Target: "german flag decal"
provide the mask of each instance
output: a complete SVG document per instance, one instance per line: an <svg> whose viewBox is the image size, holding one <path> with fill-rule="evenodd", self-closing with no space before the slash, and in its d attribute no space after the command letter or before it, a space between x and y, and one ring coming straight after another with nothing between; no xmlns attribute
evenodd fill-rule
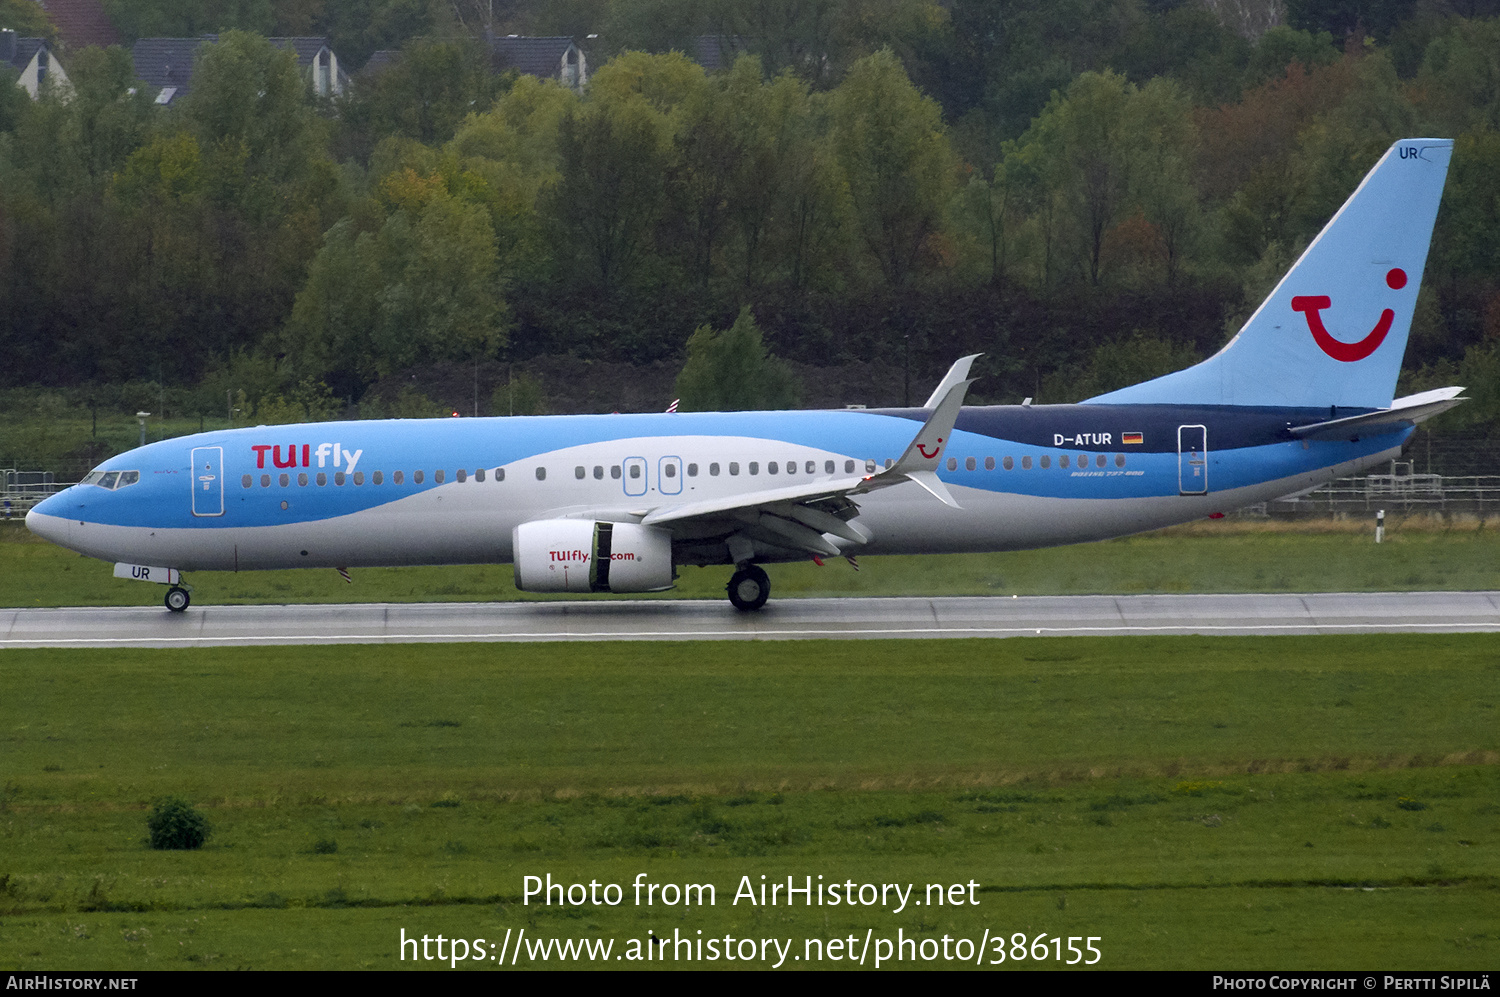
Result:
<svg viewBox="0 0 1500 997"><path fill-rule="evenodd" d="M1137 445L1143 444L1143 434L1140 432L1126 432L1122 434L1122 443L1128 445L1134 444Z"/></svg>

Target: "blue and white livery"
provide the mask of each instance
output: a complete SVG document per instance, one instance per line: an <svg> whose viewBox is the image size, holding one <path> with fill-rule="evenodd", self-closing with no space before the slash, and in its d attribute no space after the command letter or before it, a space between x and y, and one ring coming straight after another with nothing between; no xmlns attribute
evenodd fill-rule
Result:
<svg viewBox="0 0 1500 997"><path fill-rule="evenodd" d="M80 553L116 562L116 575L168 584L167 607L186 609L185 571L511 562L519 589L532 591L641 592L669 588L682 565L734 565L728 596L739 609L759 609L770 591L764 563L865 554L1002 551L1097 540L1194 520L1315 486L1395 457L1417 423L1460 402L1458 387L1393 399L1452 147L1449 140L1409 139L1394 144L1233 340L1212 358L1188 369L1074 405L963 407L972 356L958 361L921 409L703 413L320 423L211 432L152 444L106 460L81 483L35 506L26 519L31 530Z"/></svg>

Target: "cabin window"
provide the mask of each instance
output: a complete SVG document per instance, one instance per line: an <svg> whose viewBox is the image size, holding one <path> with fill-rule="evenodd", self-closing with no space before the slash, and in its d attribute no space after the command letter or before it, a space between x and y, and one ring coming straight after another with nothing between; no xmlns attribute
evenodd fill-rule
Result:
<svg viewBox="0 0 1500 997"><path fill-rule="evenodd" d="M696 463L689 463L687 466L687 475L690 477L697 477L700 469Z"/></svg>
<svg viewBox="0 0 1500 997"><path fill-rule="evenodd" d="M730 462L728 466L728 471L731 476L737 476L740 472L740 466L738 462Z"/></svg>
<svg viewBox="0 0 1500 997"><path fill-rule="evenodd" d="M79 484L97 484L103 475L102 471L94 470L85 475L81 480Z"/></svg>
<svg viewBox="0 0 1500 997"><path fill-rule="evenodd" d="M546 476L546 468L543 466L538 466L535 471L536 480L541 481L545 480Z"/></svg>
<svg viewBox="0 0 1500 997"><path fill-rule="evenodd" d="M1068 468L1070 465L1070 459L1068 455L1061 455L1059 459L1059 468ZM1044 458L1044 467L1045 463L1046 458Z"/></svg>
<svg viewBox="0 0 1500 997"><path fill-rule="evenodd" d="M676 478L677 466L674 462L667 462L664 467L664 473L667 478Z"/></svg>
<svg viewBox="0 0 1500 997"><path fill-rule="evenodd" d="M280 504L280 509L285 510L289 508L289 503L283 499Z"/></svg>
<svg viewBox="0 0 1500 997"><path fill-rule="evenodd" d="M797 473L797 461L786 461L786 473L790 475Z"/></svg>
<svg viewBox="0 0 1500 997"><path fill-rule="evenodd" d="M494 473L494 478L496 482L503 482L505 479L505 467L496 467Z"/></svg>
<svg viewBox="0 0 1500 997"><path fill-rule="evenodd" d="M316 476L316 484L321 487L327 485L327 476L326 472L318 472Z"/></svg>
<svg viewBox="0 0 1500 997"><path fill-rule="evenodd" d="M844 470L846 474L854 472L855 462L851 459L845 461Z"/></svg>
<svg viewBox="0 0 1500 997"><path fill-rule="evenodd" d="M957 470L958 463L956 458L952 457L949 457L946 462L946 466L949 471L953 471Z"/></svg>
<svg viewBox="0 0 1500 997"><path fill-rule="evenodd" d="M810 475L816 473L816 461L806 461L804 471ZM828 470L831 472L832 468L830 462Z"/></svg>
<svg viewBox="0 0 1500 997"><path fill-rule="evenodd" d="M1087 468L1089 465L1089 454L1079 454L1077 457L1077 466L1080 468Z"/></svg>
<svg viewBox="0 0 1500 997"><path fill-rule="evenodd" d="M271 482L271 477L268 473L261 476L261 487L265 488L270 486Z"/></svg>
<svg viewBox="0 0 1500 997"><path fill-rule="evenodd" d="M242 476L242 486L247 489L251 488L253 483L253 479L252 475L246 474Z"/></svg>
<svg viewBox="0 0 1500 997"><path fill-rule="evenodd" d="M355 472L353 475L353 483L357 486L362 486L364 483L364 472Z"/></svg>
<svg viewBox="0 0 1500 997"><path fill-rule="evenodd" d="M127 471L121 472L116 488L123 488L136 483L139 481L139 471Z"/></svg>
<svg viewBox="0 0 1500 997"><path fill-rule="evenodd" d="M884 467L889 470L894 464L894 459L890 458L886 458L884 462Z"/></svg>
<svg viewBox="0 0 1500 997"><path fill-rule="evenodd" d="M372 477L372 484L379 485L383 484L383 472L378 470L373 472Z"/></svg>
<svg viewBox="0 0 1500 997"><path fill-rule="evenodd" d="M721 470L720 465L716 462L714 462L709 464L709 472L710 476L719 476Z"/></svg>
<svg viewBox="0 0 1500 997"><path fill-rule="evenodd" d="M1040 459L1040 468L1045 469L1050 468L1051 464L1051 459L1049 455L1043 455Z"/></svg>
<svg viewBox="0 0 1500 997"><path fill-rule="evenodd" d="M1021 464L1022 469L1028 470L1032 468L1032 456L1023 456Z"/></svg>
<svg viewBox="0 0 1500 997"><path fill-rule="evenodd" d="M343 486L346 481L346 473L341 471L334 473L334 483L338 486Z"/></svg>
<svg viewBox="0 0 1500 997"><path fill-rule="evenodd" d="M486 470L483 468L478 468L474 473L474 477L475 481L481 483L486 480Z"/></svg>
<svg viewBox="0 0 1500 997"><path fill-rule="evenodd" d="M629 469L629 475L632 480L636 480L640 479L642 472L641 464L632 464Z"/></svg>
<svg viewBox="0 0 1500 997"><path fill-rule="evenodd" d="M1006 456L1003 460L1002 465L1004 469L1008 471L1014 469L1014 459L1010 456Z"/></svg>
<svg viewBox="0 0 1500 997"><path fill-rule="evenodd" d="M290 483L289 474L283 473L279 475L279 485L282 487L287 487Z"/></svg>
<svg viewBox="0 0 1500 997"><path fill-rule="evenodd" d="M767 474L776 474L778 471L778 465L776 461L767 462ZM752 474L755 473L754 466L752 463Z"/></svg>
<svg viewBox="0 0 1500 997"><path fill-rule="evenodd" d="M1115 466L1123 468L1126 464L1126 458L1124 454L1116 454L1114 460Z"/></svg>
<svg viewBox="0 0 1500 997"><path fill-rule="evenodd" d="M604 469L602 465L595 465L593 468L593 476L595 480L602 480L604 477Z"/></svg>
<svg viewBox="0 0 1500 997"><path fill-rule="evenodd" d="M976 459L972 456L968 456L965 461L965 470L972 471L976 470Z"/></svg>
<svg viewBox="0 0 1500 997"><path fill-rule="evenodd" d="M404 472L398 470L393 473L393 483L397 485L403 484L404 480Z"/></svg>
<svg viewBox="0 0 1500 997"><path fill-rule="evenodd" d="M610 470L611 478L618 481L622 476L622 468L618 465L613 465Z"/></svg>
<svg viewBox="0 0 1500 997"><path fill-rule="evenodd" d="M994 456L986 456L984 463L985 470L990 471L994 470L996 465Z"/></svg>
<svg viewBox="0 0 1500 997"><path fill-rule="evenodd" d="M759 463L753 461L748 463L748 470L750 475L758 475L759 471Z"/></svg>
<svg viewBox="0 0 1500 997"><path fill-rule="evenodd" d="M422 484L424 481L424 472L421 470L415 470L413 476L413 480L414 484Z"/></svg>
<svg viewBox="0 0 1500 997"><path fill-rule="evenodd" d="M1095 459L1096 467L1102 468L1106 466L1107 460L1106 455L1102 454L1098 454Z"/></svg>
<svg viewBox="0 0 1500 997"><path fill-rule="evenodd" d="M114 489L120 473L111 471L106 473L99 483L99 486L106 489Z"/></svg>
<svg viewBox="0 0 1500 997"><path fill-rule="evenodd" d="M581 465L575 466L575 480L584 480L587 474L585 466Z"/></svg>
<svg viewBox="0 0 1500 997"><path fill-rule="evenodd" d="M440 484L444 483L445 479L445 470L441 469L437 469L434 473L434 479L435 483Z"/></svg>
<svg viewBox="0 0 1500 997"><path fill-rule="evenodd" d="M829 474L834 474L836 470L836 463L832 460L826 460L824 466L824 473Z"/></svg>
<svg viewBox="0 0 1500 997"><path fill-rule="evenodd" d="M308 485L309 478L306 472L300 472L297 477L299 487L304 487Z"/></svg>
<svg viewBox="0 0 1500 997"><path fill-rule="evenodd" d="M876 471L876 461L873 459L866 459L865 464L865 469L867 473L872 473Z"/></svg>
<svg viewBox="0 0 1500 997"><path fill-rule="evenodd" d="M455 480L459 483L465 483L467 480L467 471L463 468L456 469Z"/></svg>

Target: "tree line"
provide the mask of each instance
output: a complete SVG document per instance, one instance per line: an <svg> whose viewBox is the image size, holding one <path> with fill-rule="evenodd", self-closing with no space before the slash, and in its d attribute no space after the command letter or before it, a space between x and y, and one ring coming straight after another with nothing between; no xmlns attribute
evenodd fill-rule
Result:
<svg viewBox="0 0 1500 997"><path fill-rule="evenodd" d="M486 364L549 356L641 364L709 362L713 349L762 358L754 382L782 401L797 394L765 351L813 368L868 361L934 376L961 352L989 353L979 400L1070 401L1186 365L1221 345L1395 138L1418 134L1456 137L1455 153L1407 360L1409 386L1467 382L1480 399L1449 418L1488 423L1500 410L1500 20L1388 3L1337 22L1327 4L1249 40L1196 4L892 3L495 5L516 22L614 17L613 45L641 44L596 64L584 95L532 77L492 74L473 31L427 14L396 65L331 103L314 98L291 57L254 32L229 30L201 50L191 93L167 110L138 88L125 50L83 50L67 62L72 91L30 101L20 89L0 87L0 345L4 385L141 382L201 387L202 404L222 412L226 395L286 416L379 410L393 380L432 364ZM748 41L723 71L709 74L680 51L705 26ZM262 30L289 31L287 6L219 5ZM703 386L735 380L697 375L693 405L728 404ZM152 2L119 0L150 31Z"/></svg>

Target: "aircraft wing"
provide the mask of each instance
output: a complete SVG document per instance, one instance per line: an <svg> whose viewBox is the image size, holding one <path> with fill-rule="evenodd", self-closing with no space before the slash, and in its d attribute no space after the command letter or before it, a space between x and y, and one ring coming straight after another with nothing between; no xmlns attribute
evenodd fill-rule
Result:
<svg viewBox="0 0 1500 997"><path fill-rule="evenodd" d="M1298 438L1316 440L1347 439L1352 437L1375 435L1414 425L1454 407L1467 399L1459 397L1464 387L1448 387L1428 391L1397 399L1387 409L1299 426L1289 426L1288 431Z"/></svg>
<svg viewBox="0 0 1500 997"><path fill-rule="evenodd" d="M972 378L962 378L973 358L969 356L954 365L960 376L945 379L945 392L898 461L886 469L862 476L839 477L709 499L662 505L648 511L640 521L644 525L687 524L691 521L724 521L732 530L728 542L734 561L750 560L756 542L830 557L841 554L843 549L826 539L827 534L851 544L866 544L872 535L855 521L859 508L853 497L911 480L948 505L958 509L957 502L936 474Z"/></svg>

